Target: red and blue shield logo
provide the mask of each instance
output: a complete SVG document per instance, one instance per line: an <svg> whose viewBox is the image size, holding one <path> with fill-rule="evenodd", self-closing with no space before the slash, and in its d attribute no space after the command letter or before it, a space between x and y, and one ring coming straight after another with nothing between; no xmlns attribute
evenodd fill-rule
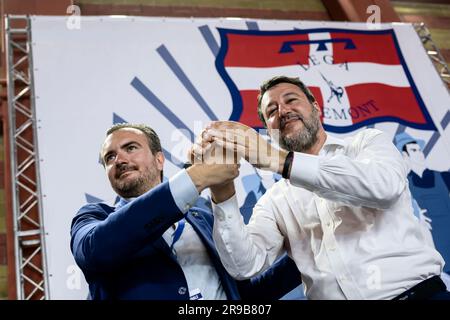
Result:
<svg viewBox="0 0 450 320"><path fill-rule="evenodd" d="M218 28L221 38L221 47L216 59L216 67L232 95L233 110L229 120L238 121L255 128L263 127L257 115L257 97L260 83L274 76L283 75L300 78L311 90L322 109L322 120L326 131L342 133L352 131L361 127L381 122L394 122L417 129L435 130L435 126L430 116L405 62L393 30L356 30L323 28L300 30L276 31L234 30Z"/></svg>

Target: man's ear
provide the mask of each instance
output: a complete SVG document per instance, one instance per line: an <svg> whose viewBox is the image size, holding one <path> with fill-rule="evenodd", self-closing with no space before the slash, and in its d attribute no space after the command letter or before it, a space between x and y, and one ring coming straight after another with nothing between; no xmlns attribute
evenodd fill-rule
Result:
<svg viewBox="0 0 450 320"><path fill-rule="evenodd" d="M313 108L315 108L318 112L319 115L322 115L322 111L317 101L314 101L312 104Z"/></svg>
<svg viewBox="0 0 450 320"><path fill-rule="evenodd" d="M164 166L165 159L164 155L162 151L158 151L155 156L157 164L157 166L158 170L162 171Z"/></svg>
<svg viewBox="0 0 450 320"><path fill-rule="evenodd" d="M402 156L405 161L408 161L409 159L409 155L407 151L402 151L401 154L402 152Z"/></svg>
<svg viewBox="0 0 450 320"><path fill-rule="evenodd" d="M406 164L408 169L407 169L409 173L411 170L411 160L409 155L407 151L402 151L402 153L401 151L402 157Z"/></svg>

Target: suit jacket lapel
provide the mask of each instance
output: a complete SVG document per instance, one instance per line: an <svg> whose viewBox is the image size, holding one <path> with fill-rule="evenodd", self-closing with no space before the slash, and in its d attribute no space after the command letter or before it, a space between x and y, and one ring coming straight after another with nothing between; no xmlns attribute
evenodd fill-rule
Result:
<svg viewBox="0 0 450 320"><path fill-rule="evenodd" d="M186 216L186 221L190 223L190 224L196 232L199 237L207 250L207 251L210 256L212 261L218 270L223 268L221 263L212 238L212 226L204 218L201 214L194 215L190 211ZM153 247L169 257L177 263L178 263L177 259L166 242L162 236L161 236L152 243Z"/></svg>
<svg viewBox="0 0 450 320"><path fill-rule="evenodd" d="M200 214L194 215L190 213L186 215L186 220L191 224L193 228L197 233L201 240L205 246L213 264L215 266L223 287L228 298L234 300L240 298L236 283L232 278L227 272L223 266L217 251L216 250L212 236L212 226L207 220L207 219Z"/></svg>
<svg viewBox="0 0 450 320"><path fill-rule="evenodd" d="M215 260L214 263L218 260L215 259L220 259L216 250L212 237L212 226L208 224L208 222L199 214L194 216L189 213L186 217L186 219L197 233L203 243L208 251L211 257Z"/></svg>
<svg viewBox="0 0 450 320"><path fill-rule="evenodd" d="M174 255L169 246L162 236L161 236L153 242L153 247L160 251L164 254L168 256L175 262L178 264L178 262L175 255Z"/></svg>

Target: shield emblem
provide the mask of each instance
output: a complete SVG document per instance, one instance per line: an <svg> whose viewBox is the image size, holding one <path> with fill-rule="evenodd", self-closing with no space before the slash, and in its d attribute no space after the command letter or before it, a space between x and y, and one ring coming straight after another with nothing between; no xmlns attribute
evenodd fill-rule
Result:
<svg viewBox="0 0 450 320"><path fill-rule="evenodd" d="M233 111L229 120L238 121L255 128L261 128L262 124L257 116L257 97L260 83L274 76L281 75L300 78L312 91L322 110L322 120L326 131L341 133L349 132L365 126L388 121L419 129L435 130L436 129L410 73L401 52L393 29L381 30L356 30L325 28L279 31L235 30L218 28L221 38L221 47L216 60L216 67L231 93L233 104Z"/></svg>

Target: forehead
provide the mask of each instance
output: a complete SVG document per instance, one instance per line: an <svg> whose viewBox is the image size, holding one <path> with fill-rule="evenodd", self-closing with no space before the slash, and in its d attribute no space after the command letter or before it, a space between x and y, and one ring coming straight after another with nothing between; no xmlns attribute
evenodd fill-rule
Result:
<svg viewBox="0 0 450 320"><path fill-rule="evenodd" d="M141 131L137 129L133 128L123 128L115 131L108 135L105 140L102 147L102 151L103 153L107 151L116 147L120 147L121 144L126 143L133 141L139 142L140 144L145 145L147 142L147 138L145 134Z"/></svg>
<svg viewBox="0 0 450 320"><path fill-rule="evenodd" d="M272 100L282 97L290 93L294 93L298 95L304 97L302 96L306 97L302 91L299 87L293 84L289 83L280 83L271 88L265 92L262 98L262 105L266 105L267 104Z"/></svg>

